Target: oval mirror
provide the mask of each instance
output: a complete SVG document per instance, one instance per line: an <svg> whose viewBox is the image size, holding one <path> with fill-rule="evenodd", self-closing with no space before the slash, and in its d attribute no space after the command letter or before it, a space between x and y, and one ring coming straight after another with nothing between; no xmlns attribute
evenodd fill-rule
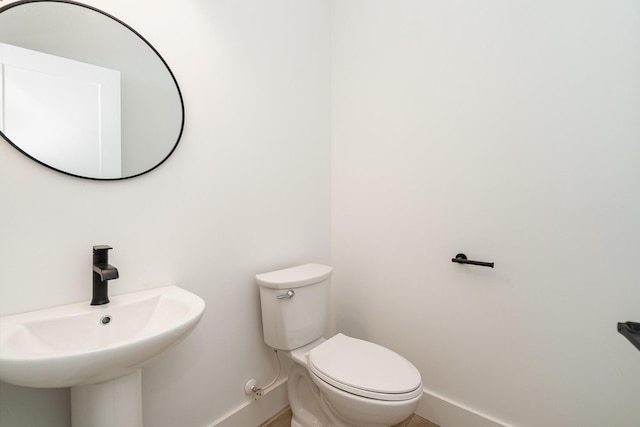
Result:
<svg viewBox="0 0 640 427"><path fill-rule="evenodd" d="M23 0L0 7L0 135L25 155L46 166L69 175L98 180L111 180L129 178L149 172L164 162L174 152L182 133L184 122L184 105L178 85L167 64L155 49L137 32L120 20L93 7L70 1L46 0Z"/></svg>

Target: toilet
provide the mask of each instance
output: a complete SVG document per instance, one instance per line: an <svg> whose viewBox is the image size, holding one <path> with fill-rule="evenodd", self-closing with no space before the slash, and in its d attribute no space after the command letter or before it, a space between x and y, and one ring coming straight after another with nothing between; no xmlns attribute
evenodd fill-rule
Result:
<svg viewBox="0 0 640 427"><path fill-rule="evenodd" d="M407 359L385 347L339 333L327 339L323 337L328 313L332 267L319 264L307 264L255 276L260 290L264 340L271 347L293 360L288 377L288 396L293 415L291 427L387 427L401 422L415 412L423 391L420 373Z"/></svg>

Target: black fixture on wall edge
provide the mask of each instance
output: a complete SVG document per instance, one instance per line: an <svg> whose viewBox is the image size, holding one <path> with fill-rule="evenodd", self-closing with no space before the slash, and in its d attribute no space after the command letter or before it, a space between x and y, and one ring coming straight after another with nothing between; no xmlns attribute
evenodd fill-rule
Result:
<svg viewBox="0 0 640 427"><path fill-rule="evenodd" d="M494 263L492 262L484 262L478 261L468 260L466 255L462 253L460 253L455 256L455 258L452 258L452 262L463 264L468 264L487 267L494 268Z"/></svg>
<svg viewBox="0 0 640 427"><path fill-rule="evenodd" d="M624 323L620 322L617 325L617 331L621 334L626 338L640 351L640 323L632 322L629 321Z"/></svg>

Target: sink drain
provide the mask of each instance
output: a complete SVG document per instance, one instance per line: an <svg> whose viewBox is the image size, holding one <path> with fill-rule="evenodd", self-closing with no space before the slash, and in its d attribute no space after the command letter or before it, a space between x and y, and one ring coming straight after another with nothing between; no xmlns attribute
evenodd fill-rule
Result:
<svg viewBox="0 0 640 427"><path fill-rule="evenodd" d="M106 325L110 323L111 321L111 316L109 315L105 315L107 316L103 316L100 320L100 323L104 325Z"/></svg>

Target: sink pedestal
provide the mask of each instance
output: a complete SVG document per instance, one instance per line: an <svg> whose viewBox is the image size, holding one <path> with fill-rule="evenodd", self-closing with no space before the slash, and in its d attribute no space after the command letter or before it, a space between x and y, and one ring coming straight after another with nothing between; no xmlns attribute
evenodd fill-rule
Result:
<svg viewBox="0 0 640 427"><path fill-rule="evenodd" d="M138 369L132 373L103 383L75 386L71 387L71 411L72 427L143 427L142 418L141 369Z"/></svg>

